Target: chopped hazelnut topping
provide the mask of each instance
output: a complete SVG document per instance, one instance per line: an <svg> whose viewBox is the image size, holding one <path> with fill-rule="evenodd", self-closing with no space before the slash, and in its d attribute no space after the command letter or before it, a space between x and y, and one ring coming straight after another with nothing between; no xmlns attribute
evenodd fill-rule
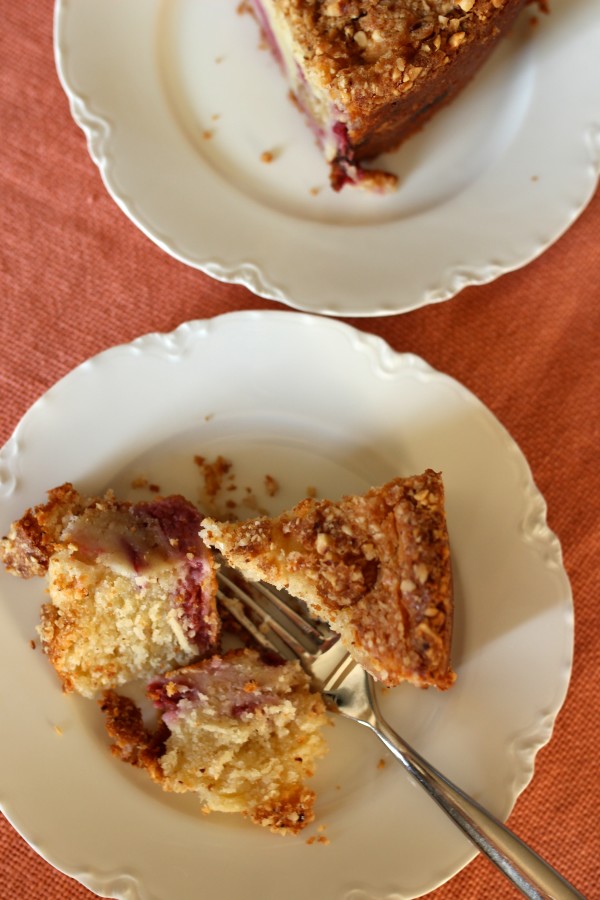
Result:
<svg viewBox="0 0 600 900"><path fill-rule="evenodd" d="M465 32L460 31L453 34L450 38L448 43L451 48L455 49L461 45L464 41L466 37Z"/></svg>
<svg viewBox="0 0 600 900"><path fill-rule="evenodd" d="M316 543L315 545L317 553L321 554L325 554L330 545L331 541L328 535L322 532L317 535Z"/></svg>
<svg viewBox="0 0 600 900"><path fill-rule="evenodd" d="M419 583L424 584L427 580L429 573L427 566L422 563L418 563L412 568Z"/></svg>

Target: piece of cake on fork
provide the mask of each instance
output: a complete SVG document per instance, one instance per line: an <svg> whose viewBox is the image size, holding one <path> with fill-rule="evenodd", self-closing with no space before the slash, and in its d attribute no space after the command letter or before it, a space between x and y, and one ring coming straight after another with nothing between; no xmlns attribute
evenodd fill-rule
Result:
<svg viewBox="0 0 600 900"><path fill-rule="evenodd" d="M337 631L352 655L376 678L390 686L406 681L424 687L448 688L455 679L450 662L453 614L452 572L441 475L429 469L420 475L395 479L364 494L347 496L337 502L308 498L273 519L265 516L238 523L218 522L211 518L203 519L201 534L206 542L221 552L227 561L249 579L263 580L305 601L310 611Z"/></svg>
<svg viewBox="0 0 600 900"><path fill-rule="evenodd" d="M84 497L69 482L48 492L48 501L27 511L0 543L0 556L8 572L21 577L45 576L50 602L42 604L39 630L43 648L61 680L64 689L92 697L98 690L121 685L136 678L147 679L173 666L188 663L216 649L220 626L216 605L216 580L212 556L198 536L201 517L197 509L180 495L136 503L117 500L110 492L101 497Z"/></svg>
<svg viewBox="0 0 600 900"><path fill-rule="evenodd" d="M332 186L336 191L348 183L383 193L396 188L397 177L387 172L362 168L362 163L399 146L465 86L513 24L522 7L530 0L353 0L248 0L265 36L290 85L292 96L309 120L329 162Z"/></svg>

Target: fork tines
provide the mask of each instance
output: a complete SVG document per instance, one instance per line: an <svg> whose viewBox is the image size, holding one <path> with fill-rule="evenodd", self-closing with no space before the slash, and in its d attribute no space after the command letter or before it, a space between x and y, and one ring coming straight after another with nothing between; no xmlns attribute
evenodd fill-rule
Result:
<svg viewBox="0 0 600 900"><path fill-rule="evenodd" d="M323 623L313 622L306 614L302 615L292 607L293 599L283 591L277 591L259 582L248 583L237 572L226 566L221 566L217 572L218 588L217 599L239 624L262 646L288 659L303 659L307 656L314 658L338 639Z"/></svg>

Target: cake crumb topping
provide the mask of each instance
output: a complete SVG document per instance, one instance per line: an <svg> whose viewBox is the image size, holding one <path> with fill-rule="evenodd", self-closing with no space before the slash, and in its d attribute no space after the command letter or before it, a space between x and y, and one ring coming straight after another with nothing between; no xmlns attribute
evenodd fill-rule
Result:
<svg viewBox="0 0 600 900"><path fill-rule="evenodd" d="M414 82L429 70L443 64L463 43L468 42L479 32L480 26L496 14L505 4L505 0L405 0L401 4L395 0L271 0L276 15L288 23L297 46L301 49L306 70L320 85L331 89L332 99L343 107L368 100L383 103L394 97L411 90Z"/></svg>
<svg viewBox="0 0 600 900"><path fill-rule="evenodd" d="M449 542L445 518L443 485L439 474L429 469L420 476L394 480L363 495L347 496L336 502L306 498L290 510L274 518L264 516L237 523L219 522L208 517L203 520L201 534L207 543L221 551L229 563L251 579L263 580L305 601L312 613L330 624L356 659L381 682L392 685L407 680L422 686L433 685L444 690L455 681L450 662L453 603Z"/></svg>

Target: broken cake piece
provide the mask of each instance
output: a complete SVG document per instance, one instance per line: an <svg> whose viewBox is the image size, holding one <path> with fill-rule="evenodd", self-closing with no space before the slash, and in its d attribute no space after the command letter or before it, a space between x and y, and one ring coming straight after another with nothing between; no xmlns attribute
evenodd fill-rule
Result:
<svg viewBox="0 0 600 900"><path fill-rule="evenodd" d="M322 697L310 689L309 679L298 663L265 658L253 649L238 649L171 672L151 682L147 692L160 714L160 725L154 730L146 730L140 709L131 700L110 690L100 704L106 716L106 727L114 742L112 752L123 760L144 769L167 791L196 793L204 811L238 812L279 834L297 833L314 818L314 792L305 786L305 780L313 774L316 760L327 751L320 731L327 721Z"/></svg>
<svg viewBox="0 0 600 900"><path fill-rule="evenodd" d="M209 545L219 550L228 562L249 579L262 580L305 601L311 613L329 624L358 662L377 679L390 686L406 681L424 687L448 688L456 678L450 664L453 612L451 561L444 505L444 490L441 475L429 469L419 476L395 479L360 496L346 496L337 502L307 498L290 510L272 519L264 516L237 523L203 519L201 535Z"/></svg>
<svg viewBox="0 0 600 900"><path fill-rule="evenodd" d="M390 173L362 168L362 162L397 148L438 110L450 102L469 81L509 29L528 0L332 0L249 0L266 40L289 83L294 100L307 117L330 165L330 181L335 191L349 183L383 193L396 188L397 178Z"/></svg>
<svg viewBox="0 0 600 900"><path fill-rule="evenodd" d="M155 673L196 660L215 648L219 634L219 619L216 606L216 580L212 555L199 538L200 513L191 503L177 495L146 502L132 503L115 499L111 492L100 498L85 498L69 482L48 492L48 502L27 511L0 543L0 555L7 570L20 577L45 576L50 602L42 605L40 631L43 648L62 681L64 690L91 696L100 689L118 686L137 678L150 679Z"/></svg>

